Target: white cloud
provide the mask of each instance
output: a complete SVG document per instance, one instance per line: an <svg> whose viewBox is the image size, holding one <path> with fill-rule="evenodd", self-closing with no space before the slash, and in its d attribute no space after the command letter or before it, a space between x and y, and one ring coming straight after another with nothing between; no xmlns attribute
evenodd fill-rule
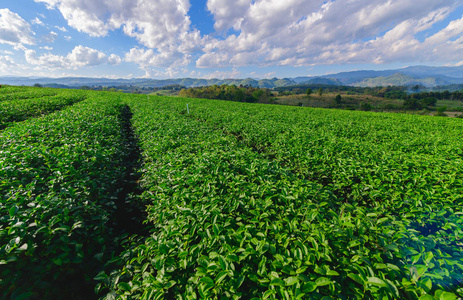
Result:
<svg viewBox="0 0 463 300"><path fill-rule="evenodd" d="M125 34L138 40L140 44L150 49L146 51L132 49L126 56L127 61L138 63L143 70L149 67L173 67L181 66L188 62L191 54L201 50L204 42L198 30L193 30L189 27L191 23L188 13L190 6L189 0L121 0L117 1L109 0L94 1L90 0L34 0L38 2L45 2L49 8L57 8L67 21L69 26L95 37L105 36L112 30L121 28ZM145 61L131 53L139 53Z"/></svg>
<svg viewBox="0 0 463 300"><path fill-rule="evenodd" d="M35 19L30 22L33 24L43 26L45 25L37 16Z"/></svg>
<svg viewBox="0 0 463 300"><path fill-rule="evenodd" d="M43 37L44 40L49 43L52 43L57 39L58 35L56 32L52 31L49 34Z"/></svg>
<svg viewBox="0 0 463 300"><path fill-rule="evenodd" d="M181 76L185 77L183 75L186 71L183 69L171 67L164 68L150 67L143 67L141 68L144 72L145 70L145 75L141 76L137 76L137 77L146 78L157 78L161 79L166 78L172 78ZM133 74L131 74L127 77L132 78L133 78Z"/></svg>
<svg viewBox="0 0 463 300"><path fill-rule="evenodd" d="M113 62L117 63L112 56L110 60L106 54L91 48L80 46L76 46L72 51L67 57L70 61L73 66L81 67L84 66L93 66Z"/></svg>
<svg viewBox="0 0 463 300"><path fill-rule="evenodd" d="M452 38L456 36L460 36L463 32L463 17L462 19L451 21L447 27L439 32L428 38L427 38L425 42L431 44L437 44L444 43L448 41Z"/></svg>
<svg viewBox="0 0 463 300"><path fill-rule="evenodd" d="M92 36L107 36L108 30L112 29L110 25L106 25L100 18L103 18L107 10L106 4L101 1L85 0L63 0L65 1L57 0L34 0L37 2L44 2L49 9L57 8L68 22L69 26L73 27L80 31L85 32Z"/></svg>
<svg viewBox="0 0 463 300"><path fill-rule="evenodd" d="M420 42L413 34L416 28L422 28L419 24L423 24L423 20L408 20L403 22L387 32L383 36L367 42L351 44L352 50L345 53L339 53L346 56L348 62L360 61L361 62L370 60L376 63L405 62L407 61L420 60L424 62L431 62L452 61L457 62L461 60L461 53L463 53L463 37L461 37L463 30L463 17L462 19L451 21L449 25L440 31ZM342 62L343 59L337 58L333 55L333 63ZM355 55L354 59L345 54ZM427 16L423 19L427 20Z"/></svg>
<svg viewBox="0 0 463 300"><path fill-rule="evenodd" d="M17 14L12 12L8 9L0 9L0 43L3 43L12 45L17 46L25 44L30 45L34 45L34 40L33 36L34 34L31 29L29 24Z"/></svg>
<svg viewBox="0 0 463 300"><path fill-rule="evenodd" d="M50 51L54 49L53 48L48 46L44 46L42 47L38 47L41 49Z"/></svg>
<svg viewBox="0 0 463 300"><path fill-rule="evenodd" d="M215 79L213 78L221 79L234 78L238 78L241 74L241 72L234 68L230 71L218 71L218 70L208 74L200 76L200 78L207 79Z"/></svg>
<svg viewBox="0 0 463 300"><path fill-rule="evenodd" d="M208 0L207 3L207 8L214 16L215 21L214 28L219 31L224 31L230 28L234 28L235 30L239 30L244 19L245 14L248 10L252 2L251 0L238 0L234 1L224 0Z"/></svg>
<svg viewBox="0 0 463 300"><path fill-rule="evenodd" d="M28 49L25 52L26 61L30 64L47 68L51 70L56 69L69 69L73 68L75 69L83 67L88 67L105 64L119 64L121 61L120 57L112 54L108 57L107 55L100 51L79 45L72 50L67 56L62 56L51 54L45 54L38 57L34 50Z"/></svg>
<svg viewBox="0 0 463 300"><path fill-rule="evenodd" d="M399 60L412 57L425 47L425 43L420 43L414 35L430 28L435 24L445 19L454 7L455 1L449 0L440 1L422 0L418 6L416 1L409 0L371 1L350 0L322 1L288 0L284 1L272 0L239 1L239 5L225 0L208 0L208 8L214 16L216 29L226 30L232 28L240 32L236 35L230 35L225 40L215 39L203 48L205 53L197 60L196 65L201 68L255 65L263 66L276 65L307 66L317 64L350 63L367 63ZM454 36L463 26L455 24L433 38L441 43L448 40L449 36ZM437 43L433 43L431 47L437 47ZM455 50L457 45L452 45Z"/></svg>
<svg viewBox="0 0 463 300"><path fill-rule="evenodd" d="M8 72L15 68L17 66L13 59L9 56L0 56L0 71L3 72Z"/></svg>
<svg viewBox="0 0 463 300"><path fill-rule="evenodd" d="M121 63L122 59L118 56L114 54L111 54L108 59L108 63L112 65L117 65Z"/></svg>
<svg viewBox="0 0 463 300"><path fill-rule="evenodd" d="M178 69L185 66L190 62L189 55L186 55L178 51L158 51L151 49L132 48L125 56L124 61L138 64L140 68L145 72L145 77L167 77L171 78L179 73ZM164 71L159 70L159 68L164 68Z"/></svg>
<svg viewBox="0 0 463 300"><path fill-rule="evenodd" d="M257 72L253 72L249 74L252 78L257 78L261 79L272 78L276 76L276 72L268 72L263 74L255 73Z"/></svg>
<svg viewBox="0 0 463 300"><path fill-rule="evenodd" d="M426 16L417 22L414 32L415 33L420 32L426 30L430 28L436 23L445 19L451 11L452 10L448 7L444 7L444 8L436 10L431 12Z"/></svg>
<svg viewBox="0 0 463 300"><path fill-rule="evenodd" d="M450 22L448 26L439 32L431 36L424 41L423 45L423 49L426 53L430 59L445 58L445 59L458 62L461 61L463 50L463 15L462 18L457 20Z"/></svg>
<svg viewBox="0 0 463 300"><path fill-rule="evenodd" d="M182 48L183 41L193 40L196 46L200 38L199 33L190 30L190 20L188 14L190 4L188 0L118 0L120 1L106 0L97 1L89 0L36 0L34 1L46 3L49 8L57 8L68 22L68 25L80 31L96 37L106 36L112 30L122 28L126 35L136 38L142 44L147 47L164 49L169 48ZM192 47L187 47L187 51Z"/></svg>
<svg viewBox="0 0 463 300"><path fill-rule="evenodd" d="M56 26L54 27L63 32L67 32L67 29L64 27Z"/></svg>
<svg viewBox="0 0 463 300"><path fill-rule="evenodd" d="M125 54L124 61L136 63L148 74L161 74L169 76L194 61L199 68L255 66L310 66L318 64L370 63L410 61L433 61L446 55L456 63L462 60L458 53L461 49L461 36L463 25L461 20L454 20L443 30L435 34L432 29L446 20L456 8L462 5L461 0L422 0L418 3L414 0L247 0L207 0L206 8L213 16L216 33L205 36L192 27L188 14L191 0L33 0L46 4L48 8L58 10L67 21L69 26L94 37L107 36L112 30L121 29L128 36L135 38L141 44ZM116 58L106 57L106 59L117 62ZM432 35L423 41L425 34Z"/></svg>
<svg viewBox="0 0 463 300"><path fill-rule="evenodd" d="M25 65L21 64L16 61L14 56L6 55L0 55L0 74L5 75L26 76L30 74L30 70L27 65ZM39 75L35 73L34 73L34 75Z"/></svg>

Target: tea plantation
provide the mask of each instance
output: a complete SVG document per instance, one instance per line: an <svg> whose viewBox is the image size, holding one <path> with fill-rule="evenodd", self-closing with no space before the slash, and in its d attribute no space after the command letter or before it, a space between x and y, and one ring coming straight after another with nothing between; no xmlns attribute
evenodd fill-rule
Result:
<svg viewBox="0 0 463 300"><path fill-rule="evenodd" d="M1 87L0 93L0 294L5 299L67 298L71 299L461 299L463 294L463 120L435 117L319 109L75 90L61 90L21 87Z"/></svg>

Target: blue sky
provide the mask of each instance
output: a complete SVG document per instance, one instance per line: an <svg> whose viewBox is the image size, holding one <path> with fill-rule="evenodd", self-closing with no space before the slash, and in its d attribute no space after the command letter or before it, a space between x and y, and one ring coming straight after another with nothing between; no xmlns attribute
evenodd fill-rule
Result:
<svg viewBox="0 0 463 300"><path fill-rule="evenodd" d="M78 76L120 78L146 77L153 78L189 77L212 78L261 78L321 75L351 70L368 69L380 70L398 68L412 65L455 66L463 65L463 0L325 0L117 0L20 0L3 2L0 6L0 75L23 76Z"/></svg>

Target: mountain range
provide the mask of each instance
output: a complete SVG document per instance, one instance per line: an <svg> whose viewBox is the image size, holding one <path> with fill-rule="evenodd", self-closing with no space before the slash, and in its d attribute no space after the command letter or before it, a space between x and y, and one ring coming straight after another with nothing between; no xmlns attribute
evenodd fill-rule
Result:
<svg viewBox="0 0 463 300"><path fill-rule="evenodd" d="M308 76L291 78L251 79L253 78L241 79L201 79L191 78L163 79L159 80L155 79L138 78L132 79L118 79L75 77L50 78L44 77L18 77L8 76L0 77L0 84L19 85L23 85L30 86L36 84L55 87L68 87L73 88L85 86L93 87L98 86L116 87L121 86L130 86L150 88L159 88L171 85L181 85L187 87L192 87L227 84L240 85L247 85L264 88L271 88L301 84L308 85L312 84L317 85L342 85L367 87L397 85L398 86L410 86L421 85L427 87L431 87L463 84L463 66L455 67L445 67L413 66L400 69L378 71L372 70L364 70L345 72L320 76Z"/></svg>

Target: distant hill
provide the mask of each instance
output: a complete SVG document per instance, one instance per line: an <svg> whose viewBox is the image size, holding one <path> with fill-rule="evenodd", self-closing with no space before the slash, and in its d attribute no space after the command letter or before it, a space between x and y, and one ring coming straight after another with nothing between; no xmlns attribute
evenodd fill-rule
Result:
<svg viewBox="0 0 463 300"><path fill-rule="evenodd" d="M387 70L380 71L368 70L345 72L322 76L323 78L327 78L339 80L343 85L362 86L376 86L399 85L413 85L420 84L428 87L432 87L440 85L463 84L463 66L457 67L439 67L415 66L401 69Z"/></svg>
<svg viewBox="0 0 463 300"><path fill-rule="evenodd" d="M314 77L316 78L312 78L306 81L300 82L301 85L333 85L337 86L342 85L342 82L340 80L333 78L328 78L318 77Z"/></svg>
<svg viewBox="0 0 463 300"><path fill-rule="evenodd" d="M420 77L437 76L441 75L449 78L463 78L463 66L457 67L440 67L418 66L406 67L408 68L401 69L401 73L408 75Z"/></svg>
<svg viewBox="0 0 463 300"><path fill-rule="evenodd" d="M384 86L407 86L422 85L427 87L434 86L445 85L450 83L438 77L431 77L419 78L404 74L400 73L397 73L389 76L381 76L379 77L366 79L356 85L361 86L369 87Z"/></svg>
<svg viewBox="0 0 463 300"><path fill-rule="evenodd" d="M272 88L288 86L300 84L309 85L325 85L370 86L378 86L399 85L403 86L420 85L427 87L432 87L463 84L463 66L457 67L443 67L413 66L401 69L377 71L373 70L360 70L320 76L304 76L292 78L288 78L254 79L250 78L242 79L210 79L188 78L166 79L159 80L155 79L138 78L132 79L117 79L97 78L75 77L53 78L37 77L11 77L13 76L0 77L0 84L21 85L31 86L37 83L46 86L66 87L75 88L86 86L94 87L103 86L109 87L118 86L131 86L149 88L158 88L173 85L181 85L187 87L193 87L228 84L267 88Z"/></svg>
<svg viewBox="0 0 463 300"><path fill-rule="evenodd" d="M190 78L168 79L159 80L153 79L116 79L96 78L74 77L56 78L34 77L0 77L0 84L19 85L31 86L35 84L39 84L44 86L57 87L62 87L75 88L85 86L95 87L96 86L132 86L154 88L175 85L180 85L188 87L197 87L202 86L221 85L223 84L241 86L239 85L266 88L271 88L292 85L297 83L288 78L280 79L276 78L257 80L249 78L245 79L202 79Z"/></svg>

